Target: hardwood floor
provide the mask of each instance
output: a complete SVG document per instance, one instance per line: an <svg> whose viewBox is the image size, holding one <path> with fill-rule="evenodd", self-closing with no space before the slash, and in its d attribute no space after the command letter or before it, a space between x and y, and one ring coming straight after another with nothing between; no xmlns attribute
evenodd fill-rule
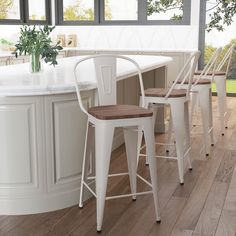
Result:
<svg viewBox="0 0 236 236"><path fill-rule="evenodd" d="M161 224L155 224L153 199L151 195L140 196L135 203L129 198L107 201L105 211L102 235L128 236L215 236L236 236L236 117L236 98L228 98L229 112L228 130L226 132L224 137L220 136L218 118L214 118L214 133L216 144L212 149L209 157L205 158L202 148L202 137L198 134L193 134L192 139L193 170L191 173L186 167L185 178L185 185L180 187L179 182L176 162L162 159L158 159L159 194L162 220ZM79 236L86 235L88 236L97 235L96 228L96 210L95 199L93 198L86 202L82 211L77 206L49 213L24 216L0 216L0 236L27 236L31 235L44 236ZM108 194L125 193L129 192L129 182L128 177L117 177L109 181L108 188ZM112 173L126 170L127 169L124 145L113 153L113 158L110 169ZM149 179L148 167L144 163L144 159L141 159L138 172ZM138 189L141 190L148 188L142 183L138 183ZM157 135L157 141L166 139L165 135ZM157 147L158 152L164 152L163 147ZM214 98L213 104L216 109L216 101ZM170 155L175 151L171 150Z"/></svg>

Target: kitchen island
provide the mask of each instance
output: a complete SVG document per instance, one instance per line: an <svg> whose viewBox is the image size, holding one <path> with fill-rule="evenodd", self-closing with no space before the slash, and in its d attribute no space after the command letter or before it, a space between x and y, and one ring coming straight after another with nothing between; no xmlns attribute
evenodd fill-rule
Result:
<svg viewBox="0 0 236 236"><path fill-rule="evenodd" d="M78 204L83 151L86 123L86 117L79 108L75 91L73 70L75 62L82 57L74 57L59 59L59 65L55 67L44 65L44 70L36 74L29 74L29 63L0 67L0 164L0 215L31 214L56 210ZM171 57L157 56L133 55L129 56L136 61L142 69L145 87L166 87L167 67L172 61ZM137 104L139 99L139 91L137 77L135 70L132 66L123 62L119 62L117 71L118 87L118 103ZM95 104L96 92L96 81L92 64L86 63L80 67L80 83L84 105L87 108ZM114 148L119 146L123 141L123 134L119 129L114 136ZM160 129L163 124L163 117L158 125ZM91 160L91 173L94 167Z"/></svg>

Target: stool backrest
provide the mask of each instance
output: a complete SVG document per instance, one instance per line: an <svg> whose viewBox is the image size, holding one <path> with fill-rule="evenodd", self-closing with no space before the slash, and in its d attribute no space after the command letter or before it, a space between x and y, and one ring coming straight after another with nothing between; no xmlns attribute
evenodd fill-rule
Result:
<svg viewBox="0 0 236 236"><path fill-rule="evenodd" d="M225 73L226 71L226 76L227 74L228 73L232 58L232 56L236 46L234 44L230 46L230 47L217 67L216 70L217 71L222 71L223 67L225 64L226 62L227 64L226 69Z"/></svg>
<svg viewBox="0 0 236 236"><path fill-rule="evenodd" d="M181 70L178 75L168 92L166 96L166 98L168 98L173 90L177 88L177 89L186 88L186 83L188 84L187 91L187 98L189 98L189 96L192 84L194 73L194 72L196 68L197 62L200 56L200 51L198 51L191 53L191 54ZM181 82L181 83L178 82L182 81Z"/></svg>
<svg viewBox="0 0 236 236"><path fill-rule="evenodd" d="M94 68L90 68L95 70L95 76L97 84L98 99L99 105L115 105L117 101L117 59L125 60L129 63L133 64L134 68L136 69L139 80L139 82L142 98L142 102L141 106L144 107L145 102L144 101L144 89L141 70L137 62L130 58L126 56L116 55L108 54L110 55L102 55L88 56L83 58L76 62L74 67L75 83L78 100L80 107L84 113L88 114L86 110L83 105L80 93L80 87L78 75L77 71L79 66L83 62L87 63L85 62L93 59Z"/></svg>
<svg viewBox="0 0 236 236"><path fill-rule="evenodd" d="M205 78L209 78L209 72L212 72L211 75L210 74L212 80L213 80L215 73L218 61L219 61L219 58L222 51L222 48L220 47L218 48L217 48L211 57L207 64L202 71L196 80L194 84L195 85L197 85L200 79Z"/></svg>

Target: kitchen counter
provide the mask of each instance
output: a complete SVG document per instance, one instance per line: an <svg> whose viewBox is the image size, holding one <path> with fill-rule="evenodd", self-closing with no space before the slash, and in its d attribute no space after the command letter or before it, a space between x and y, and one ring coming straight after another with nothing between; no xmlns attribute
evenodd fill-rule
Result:
<svg viewBox="0 0 236 236"><path fill-rule="evenodd" d="M40 95L44 95L75 92L74 79L74 65L81 57L72 57L68 58L58 59L58 65L54 67L44 63L44 68L42 72L33 74L29 72L29 64L27 63L15 65L4 66L0 67L0 96L21 96ZM129 56L136 61L140 65L143 72L154 70L155 68L164 66L168 64L173 60L169 57L157 56L133 56ZM92 63L86 63L85 65L81 63L81 71L85 71L86 75L83 75L81 80L86 79L80 82L84 90L87 90L96 87L95 82L95 76ZM136 75L136 73L132 65L122 60L118 63L117 74L119 80Z"/></svg>
<svg viewBox="0 0 236 236"><path fill-rule="evenodd" d="M69 47L71 48L64 47L62 51L67 51L65 52L72 51L76 51L84 53L85 52L92 52L90 53L97 52L120 52L126 54L130 54L128 53L135 54L144 54L144 55L148 53L149 54L154 54L177 53L190 53L198 50L196 49L154 49L146 48L141 49L139 48L135 49L109 48L87 48L73 47ZM9 51L0 51L0 58L3 57L16 57Z"/></svg>

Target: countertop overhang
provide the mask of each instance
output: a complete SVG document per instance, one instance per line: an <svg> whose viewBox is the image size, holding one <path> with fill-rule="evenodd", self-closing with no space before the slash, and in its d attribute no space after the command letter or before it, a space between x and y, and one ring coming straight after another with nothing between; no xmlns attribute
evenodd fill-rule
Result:
<svg viewBox="0 0 236 236"><path fill-rule="evenodd" d="M46 95L75 92L74 67L77 61L85 56L76 56L78 57L73 57L58 59L58 65L54 67L44 63L44 68L42 72L33 74L29 72L29 63L4 66L0 67L0 96L25 96ZM142 71L145 72L164 66L168 66L172 61L172 57L161 56L139 55L126 55L138 63ZM81 64L80 71L82 80L79 83L82 89L85 90L96 88L95 74L93 68L92 61ZM118 61L117 72L117 79L120 80L136 75L137 73L136 69L131 64L124 61L125 60Z"/></svg>

